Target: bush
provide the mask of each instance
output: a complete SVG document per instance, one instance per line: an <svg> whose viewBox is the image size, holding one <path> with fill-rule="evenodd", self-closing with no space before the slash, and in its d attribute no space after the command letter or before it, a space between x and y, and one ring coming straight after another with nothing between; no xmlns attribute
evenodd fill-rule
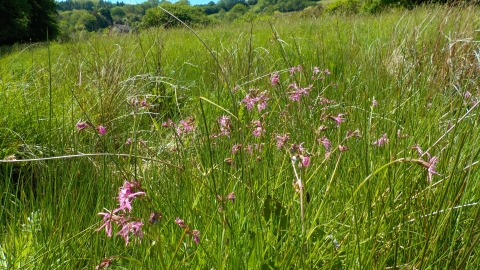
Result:
<svg viewBox="0 0 480 270"><path fill-rule="evenodd" d="M359 12L360 6L360 1L356 0L349 0L343 1L345 0L340 0L332 3L328 5L325 9L326 12L332 14L355 14Z"/></svg>
<svg viewBox="0 0 480 270"><path fill-rule="evenodd" d="M206 25L210 23L209 19L205 13L201 8L191 6L183 5L163 4L159 7L161 7L168 11L178 18L181 21L190 25ZM145 15L142 19L143 27L145 28L162 26L166 28L179 25L181 23L163 10L159 8L151 8L153 9L148 9Z"/></svg>
<svg viewBox="0 0 480 270"><path fill-rule="evenodd" d="M301 13L301 17L306 18L316 18L314 19L321 17L324 12L324 8L319 4L320 5L310 6L304 9Z"/></svg>

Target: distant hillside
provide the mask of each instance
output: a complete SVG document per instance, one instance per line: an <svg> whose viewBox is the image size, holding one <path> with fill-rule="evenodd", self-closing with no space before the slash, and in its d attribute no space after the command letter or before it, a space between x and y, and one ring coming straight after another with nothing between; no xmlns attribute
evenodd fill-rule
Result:
<svg viewBox="0 0 480 270"><path fill-rule="evenodd" d="M99 0L74 0L75 2L82 3L91 2L95 3L95 4L99 2ZM60 0L62 1L56 0L56 2L66 2L66 0ZM113 2L113 3L116 1L105 1L108 2Z"/></svg>

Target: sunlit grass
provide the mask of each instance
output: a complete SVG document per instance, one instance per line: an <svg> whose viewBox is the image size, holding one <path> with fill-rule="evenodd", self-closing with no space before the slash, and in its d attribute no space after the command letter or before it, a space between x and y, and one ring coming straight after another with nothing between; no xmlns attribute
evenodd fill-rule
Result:
<svg viewBox="0 0 480 270"><path fill-rule="evenodd" d="M432 7L403 12L395 12L373 16L328 16L314 20L288 15L250 24L202 29L195 31L211 48L210 52L186 29L167 30L155 29L128 36L95 36L84 41L62 44L34 45L13 51L0 59L0 103L1 211L0 268L24 269L93 268L103 262L113 268L138 269L176 268L187 269L396 269L476 269L479 237L477 226L480 216L478 179L478 112L480 60L478 8L454 9ZM119 188L130 180L139 181L145 194L132 200L132 212L117 212L144 223L141 242L132 235L128 244L117 234L123 225L114 225L111 239L104 230L96 231L104 223L98 213L119 209ZM156 212L162 217L149 224L150 214ZM273 73L278 73L279 83L272 86ZM77 130L77 123L88 123L88 128ZM303 93L297 102L291 100L295 93ZM195 237L194 230L200 230L198 245ZM289 139L282 147L278 137ZM106 128L106 134L99 133L100 125ZM245 106L251 97L253 108Z"/></svg>

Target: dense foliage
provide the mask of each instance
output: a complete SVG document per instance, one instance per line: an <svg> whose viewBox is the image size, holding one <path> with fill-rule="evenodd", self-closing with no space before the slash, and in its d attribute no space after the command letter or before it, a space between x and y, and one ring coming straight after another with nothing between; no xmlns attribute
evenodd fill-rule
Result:
<svg viewBox="0 0 480 270"><path fill-rule="evenodd" d="M143 24L143 27L147 28L150 27L158 27L162 26L167 28L173 26L179 25L180 23L177 19L173 18L170 14L166 13L163 9L167 10L169 12L183 22L189 24L203 25L207 24L209 20L206 15L201 8L189 6L190 5L161 4L163 5L159 6L164 9L157 8L149 9L146 13L142 20Z"/></svg>
<svg viewBox="0 0 480 270"><path fill-rule="evenodd" d="M56 5L54 0L2 0L0 3L0 25L3 25L0 29L0 45L11 44L16 42L39 41L43 41L49 39L53 39L59 34L56 17Z"/></svg>

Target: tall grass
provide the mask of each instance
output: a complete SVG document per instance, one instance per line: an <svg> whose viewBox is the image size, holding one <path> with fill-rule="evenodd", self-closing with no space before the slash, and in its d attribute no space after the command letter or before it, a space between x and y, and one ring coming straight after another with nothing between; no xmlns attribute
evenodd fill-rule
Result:
<svg viewBox="0 0 480 270"><path fill-rule="evenodd" d="M211 269L478 269L478 225L480 214L478 184L478 112L480 60L478 7L463 8L424 7L410 11L397 11L376 16L327 16L315 20L295 15L275 17L266 21L196 30L211 52L187 29L152 29L126 36L98 36L69 44L32 45L14 50L0 59L0 103L1 211L0 267L11 269L91 269L101 265L121 269ZM123 225L113 227L113 236L107 237L100 214L118 208L119 187L138 180L145 195L132 199L132 212L115 212L132 221L143 221L143 239L130 234L130 244L117 234ZM292 102L295 89L307 88L309 93ZM272 73L279 75L279 84L272 84ZM90 125L82 130L75 129L78 122ZM149 216L156 211L156 221L149 223ZM250 110L246 105L249 97L255 105ZM106 135L99 132L100 125L106 128ZM256 105L267 102L265 110Z"/></svg>

